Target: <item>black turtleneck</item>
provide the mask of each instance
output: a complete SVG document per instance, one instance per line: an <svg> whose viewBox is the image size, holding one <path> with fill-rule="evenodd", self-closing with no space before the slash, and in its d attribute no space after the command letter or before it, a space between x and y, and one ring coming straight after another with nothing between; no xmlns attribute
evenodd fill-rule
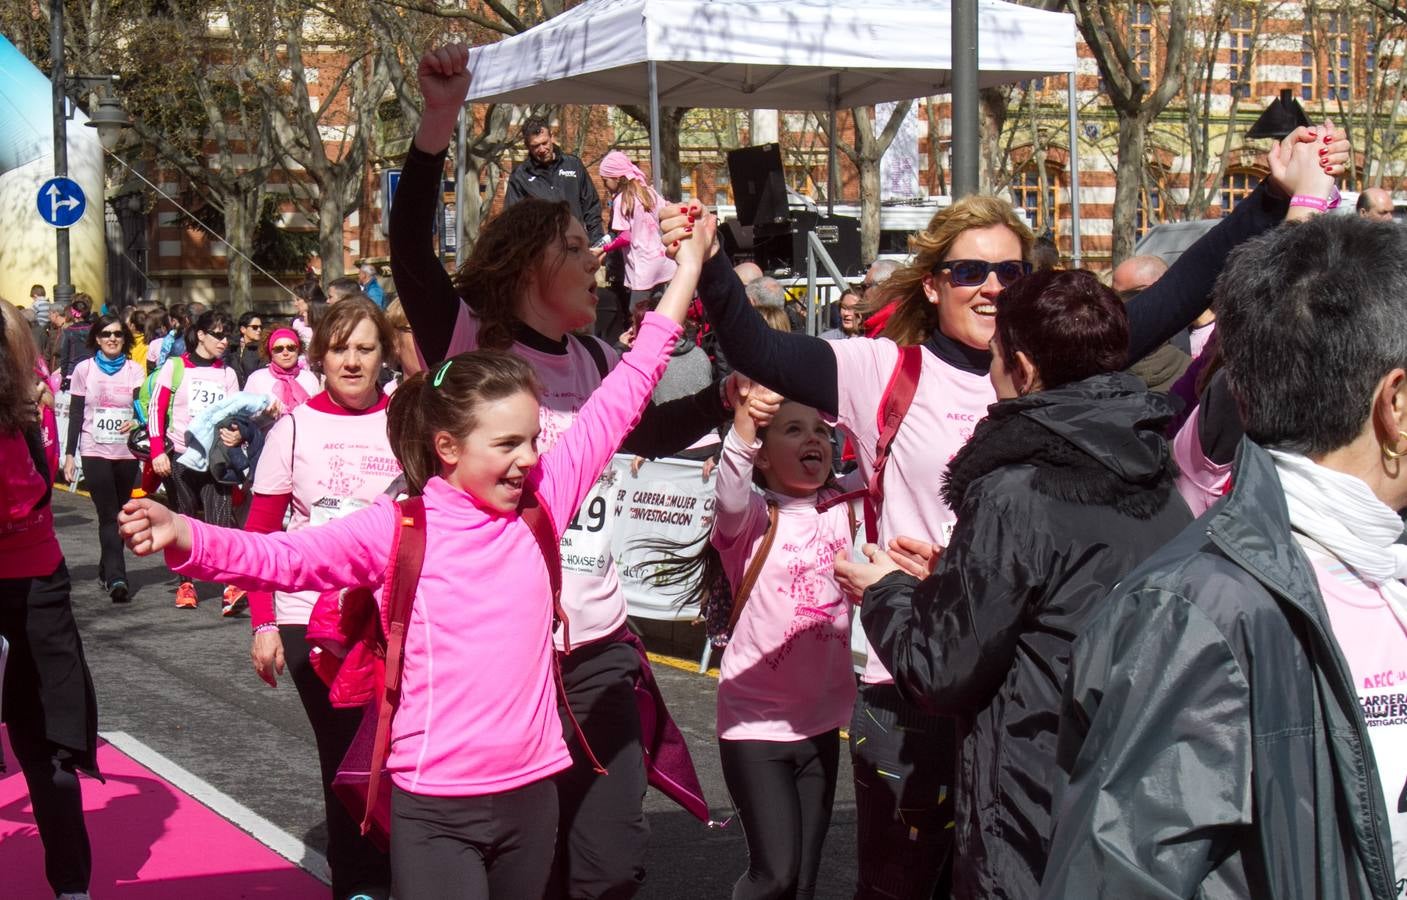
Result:
<svg viewBox="0 0 1407 900"><path fill-rule="evenodd" d="M970 373L984 376L989 373L992 357L990 351L983 349L975 349L938 331L934 331L923 345L926 349L948 364L960 370Z"/></svg>

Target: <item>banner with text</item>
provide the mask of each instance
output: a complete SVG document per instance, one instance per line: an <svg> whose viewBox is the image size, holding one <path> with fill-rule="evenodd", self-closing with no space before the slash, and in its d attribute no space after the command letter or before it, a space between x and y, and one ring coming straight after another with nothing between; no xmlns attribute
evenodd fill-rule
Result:
<svg viewBox="0 0 1407 900"><path fill-rule="evenodd" d="M629 615L652 619L689 620L698 614L697 582L656 584L654 576L666 551L646 545L668 542L691 545L675 551L683 556L699 551L712 526L714 501L712 480L703 480L701 463L674 459L644 462L634 475L630 471L631 457L619 455L612 467L621 475L615 481L613 510L614 530L612 545Z"/></svg>

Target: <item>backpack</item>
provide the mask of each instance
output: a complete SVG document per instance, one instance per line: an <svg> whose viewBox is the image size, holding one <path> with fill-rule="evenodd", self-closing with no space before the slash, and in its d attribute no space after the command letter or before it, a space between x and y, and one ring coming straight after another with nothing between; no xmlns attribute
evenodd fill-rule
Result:
<svg viewBox="0 0 1407 900"><path fill-rule="evenodd" d="M361 824L361 833L383 850L389 846L390 794L379 787L385 775L391 724L400 696L404 641L425 556L426 522L423 495L396 502L401 522L393 539L384 593L384 610L379 610L371 592L365 588L322 595L315 605L307 631L313 665L330 686L330 699L334 706L364 705L363 720L333 780L332 790ZM565 649L570 652L566 618L561 606L561 561L556 531L549 514L529 488L520 503L519 514L532 531L546 562L551 585L554 623L562 624ZM565 690L554 652L553 671L558 692L582 746L597 772L604 774L569 706L565 706Z"/></svg>
<svg viewBox="0 0 1407 900"><path fill-rule="evenodd" d="M135 417L139 425L146 426L149 421L151 413L151 406L157 380L161 371L159 367L145 378L134 400L133 408ZM177 356L173 358L173 369L171 389L173 393L179 389L183 377L185 365L181 357Z"/></svg>
<svg viewBox="0 0 1407 900"><path fill-rule="evenodd" d="M918 345L899 346L899 358L883 395L877 412L878 436L874 468L867 485L863 488L833 497L818 505L818 510L822 511L841 502L864 499L866 541L873 544L878 538L878 521L884 498L883 477L893 441L915 395L922 367L922 347Z"/></svg>

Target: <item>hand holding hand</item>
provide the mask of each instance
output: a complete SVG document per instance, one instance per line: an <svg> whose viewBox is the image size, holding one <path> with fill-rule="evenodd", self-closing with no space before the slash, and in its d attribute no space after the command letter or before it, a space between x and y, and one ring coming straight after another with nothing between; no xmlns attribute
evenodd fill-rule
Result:
<svg viewBox="0 0 1407 900"><path fill-rule="evenodd" d="M119 531L129 549L137 556L147 556L174 545L179 549L190 550L191 542L189 527L182 518L157 502L144 498L129 500L118 516Z"/></svg>
<svg viewBox="0 0 1407 900"><path fill-rule="evenodd" d="M256 674L271 687L277 687L277 675L283 674L285 669L284 648L278 631L267 631L254 634L250 655Z"/></svg>
<svg viewBox="0 0 1407 900"><path fill-rule="evenodd" d="M696 245L701 255L698 260L700 264L713 256L718 250L716 235L717 219L695 198L684 204L670 204L662 209L659 216L661 239L669 256L674 259L691 238L702 237L706 239Z"/></svg>
<svg viewBox="0 0 1407 900"><path fill-rule="evenodd" d="M419 63L417 75L426 110L443 111L453 109L456 115L465 102L471 78L468 68L468 46L455 43L445 45L426 51Z"/></svg>
<svg viewBox="0 0 1407 900"><path fill-rule="evenodd" d="M1306 195L1327 198L1333 185L1333 177L1344 172L1352 148L1344 130L1335 128L1331 119L1316 128L1299 128L1271 148L1269 159L1272 181L1285 196Z"/></svg>
<svg viewBox="0 0 1407 900"><path fill-rule="evenodd" d="M685 229L685 236L678 241L678 246L671 249L677 264L683 267L702 267L703 263L712 256L716 239L717 221L716 216L699 206L698 213L691 212Z"/></svg>
<svg viewBox="0 0 1407 900"><path fill-rule="evenodd" d="M942 553L942 548L935 544L914 538L901 536L889 541L888 556L900 569L917 578L923 579L931 575Z"/></svg>
<svg viewBox="0 0 1407 900"><path fill-rule="evenodd" d="M894 561L875 544L865 544L861 550L870 562L852 562L848 558L838 555L834 564L835 573L839 584L846 594L853 598L859 598L863 596L864 591L886 576L901 569Z"/></svg>
<svg viewBox="0 0 1407 900"><path fill-rule="evenodd" d="M747 397L746 408L756 430L760 431L770 425L784 399L781 395L761 385L754 384Z"/></svg>

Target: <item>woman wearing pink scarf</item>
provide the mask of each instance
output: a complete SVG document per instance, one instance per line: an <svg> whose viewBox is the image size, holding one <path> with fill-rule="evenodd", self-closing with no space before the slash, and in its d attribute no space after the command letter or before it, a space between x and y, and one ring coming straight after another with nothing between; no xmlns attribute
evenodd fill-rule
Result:
<svg viewBox="0 0 1407 900"><path fill-rule="evenodd" d="M245 392L272 395L279 403L283 413L289 413L322 389L317 376L309 370L303 357L304 345L298 334L292 328L277 328L269 335L261 350L268 364L250 374L244 388Z"/></svg>
<svg viewBox="0 0 1407 900"><path fill-rule="evenodd" d="M631 293L631 307L673 278L675 263L667 257L660 235L658 214L666 201L650 186L645 174L620 151L610 151L600 162L599 171L612 202L611 229L619 235L604 248L606 252L623 248L625 264L625 282Z"/></svg>

